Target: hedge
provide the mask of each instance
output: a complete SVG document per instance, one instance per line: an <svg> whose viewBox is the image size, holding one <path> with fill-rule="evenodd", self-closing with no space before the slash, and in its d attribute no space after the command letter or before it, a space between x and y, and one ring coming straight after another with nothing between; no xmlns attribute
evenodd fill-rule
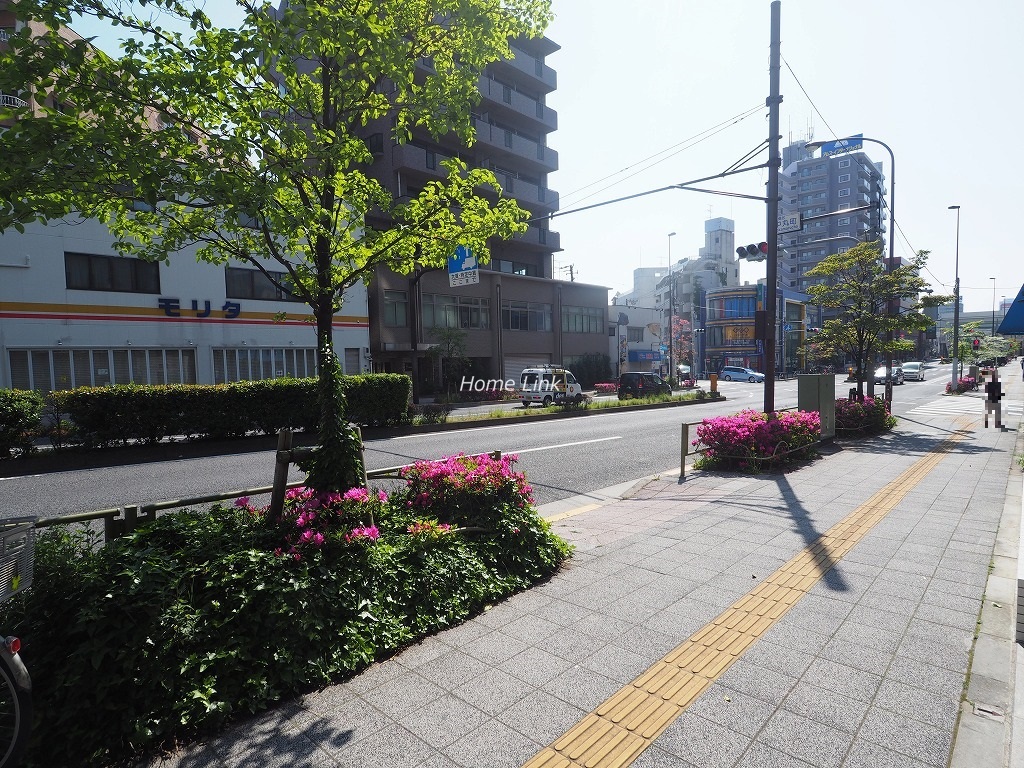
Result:
<svg viewBox="0 0 1024 768"><path fill-rule="evenodd" d="M117 445L132 441L155 442L175 435L190 438L232 438L254 433L272 434L285 427L315 431L318 421L317 379L277 379L214 385L120 385L105 387L89 387L53 392L51 398L56 412L74 424L79 438L88 447ZM401 374L370 374L344 377L342 381L347 400L345 418L363 425L386 425L406 422L411 389L411 379ZM4 390L0 392L0 456L31 449L32 439L38 432L44 400L34 392Z"/></svg>
<svg viewBox="0 0 1024 768"><path fill-rule="evenodd" d="M5 457L17 453L25 454L31 452L35 435L39 427L44 404L43 399L38 393L31 391L9 390L0 390L0 457Z"/></svg>

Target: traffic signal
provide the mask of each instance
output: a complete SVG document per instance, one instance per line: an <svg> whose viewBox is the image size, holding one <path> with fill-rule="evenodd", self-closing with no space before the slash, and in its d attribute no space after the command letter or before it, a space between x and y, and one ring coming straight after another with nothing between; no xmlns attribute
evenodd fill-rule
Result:
<svg viewBox="0 0 1024 768"><path fill-rule="evenodd" d="M737 248L737 254L740 259L748 259L751 261L763 261L767 259L769 245L765 241L758 244L751 244L745 247L741 247Z"/></svg>
<svg viewBox="0 0 1024 768"><path fill-rule="evenodd" d="M980 347L980 339L975 337L972 341L972 346L975 351L977 351Z"/></svg>
<svg viewBox="0 0 1024 768"><path fill-rule="evenodd" d="M807 333L810 334L814 334L822 332L820 327L808 327L807 329Z"/></svg>

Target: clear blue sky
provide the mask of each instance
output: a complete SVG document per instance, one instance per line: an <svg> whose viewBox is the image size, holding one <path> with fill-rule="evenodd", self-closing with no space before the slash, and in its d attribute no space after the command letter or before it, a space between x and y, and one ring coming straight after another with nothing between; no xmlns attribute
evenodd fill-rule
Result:
<svg viewBox="0 0 1024 768"><path fill-rule="evenodd" d="M1014 227L1024 198L1024 160L1014 141L1024 108L1015 94L1021 80L1020 32L1024 29L1024 5L1016 0L983 0L974 4L919 0L781 1L783 143L806 136L811 128L820 141L858 133L886 142L896 155L897 256L931 250L926 276L940 293L952 293L957 224L952 204L960 205L960 277L966 312L991 309L995 276L996 299L1015 296L1024 280ZM559 129L548 141L559 153L560 170L549 179L566 209L721 172L768 137L767 114L770 0L554 0L555 20L547 33L562 49L548 60L558 73L558 89L548 101L559 113ZM738 243L765 239L765 204L671 190L636 201L554 219L552 227L561 232L560 264L574 264L578 279L627 291L634 267L667 263L670 231L672 259L697 255L708 215L734 218ZM767 173L758 171L714 184L719 189L762 195ZM694 144L696 137L759 104L763 108L739 123ZM892 178L888 153L879 145L865 144L865 152ZM764 265L743 265L741 280L764 276ZM647 168L644 159L670 148L663 161Z"/></svg>
<svg viewBox="0 0 1024 768"><path fill-rule="evenodd" d="M897 255L931 250L926 276L939 293L953 293L956 217L948 205L960 204L960 276L966 311L987 311L995 298L1015 296L1024 280L1015 228L1024 200L1024 156L1014 145L1024 111L1017 93L1022 77L1020 34L1024 27L1024 4L1016 0L981 0L973 5L949 0L860 0L853 2L782 0L782 143L812 134L819 141L859 133L888 143L896 157ZM562 47L548 62L558 73L558 89L548 101L559 113L559 129L548 138L559 154L560 170L549 179L565 210L721 172L766 140L771 0L553 0L555 19L547 35ZM764 203L671 190L631 202L556 218L551 226L561 233L562 252L556 255L556 266L573 265L578 280L628 291L635 267L667 264L670 231L672 260L695 255L703 242L703 223L710 215L734 218L738 243L755 242L766 238ZM757 171L713 184L716 189L763 195L767 172ZM237 17L233 1L208 0L205 8L216 23L228 25ZM865 144L865 150L893 179L887 152L879 145ZM741 279L753 281L764 275L764 265L743 264ZM83 22L74 28L87 36L101 31ZM731 125L734 118L753 109L755 113Z"/></svg>

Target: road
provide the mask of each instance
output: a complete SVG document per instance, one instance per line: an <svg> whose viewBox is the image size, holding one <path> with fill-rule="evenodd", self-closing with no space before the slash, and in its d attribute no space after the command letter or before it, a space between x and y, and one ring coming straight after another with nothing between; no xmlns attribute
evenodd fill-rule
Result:
<svg viewBox="0 0 1024 768"><path fill-rule="evenodd" d="M610 410L582 418L548 421L530 421L366 441L366 465L370 469L401 465L460 452L479 453L496 450L520 455L517 468L526 473L539 505L679 467L680 424L748 408L763 409L763 385L740 382L720 382L720 389L727 400L669 409L647 410ZM273 469L273 452L266 451L82 470L0 478L0 517L19 515L53 516L270 485ZM924 382L910 382L894 389L894 412L899 415L919 404L940 398L945 378L933 378ZM796 406L796 380L776 382L776 409ZM849 386L837 377L837 396L843 396ZM292 479L302 479L298 470L293 470Z"/></svg>

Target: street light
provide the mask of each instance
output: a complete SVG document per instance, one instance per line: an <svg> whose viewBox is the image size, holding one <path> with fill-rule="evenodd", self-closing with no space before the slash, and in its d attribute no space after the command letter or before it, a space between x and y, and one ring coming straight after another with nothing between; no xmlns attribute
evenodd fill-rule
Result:
<svg viewBox="0 0 1024 768"><path fill-rule="evenodd" d="M668 233L668 273L667 277L669 281L669 295L668 342L668 378L671 382L674 374L673 359L673 330L674 300L674 281L672 277L671 242L671 238L676 235L675 231Z"/></svg>
<svg viewBox="0 0 1024 768"><path fill-rule="evenodd" d="M893 150L884 142L877 139L859 136L838 140L852 143L859 142L870 142L882 146L888 153L890 158L889 210L890 222L888 252L884 267L887 273L893 270L896 225L895 214L895 160ZM884 398L888 402L892 402L892 383L891 358L887 349L885 388ZM805 143L805 148L811 151L820 147L827 142L818 141ZM891 328L886 333L886 346L891 346L893 342L893 332ZM888 301L887 312L890 318L893 314L892 301Z"/></svg>
<svg viewBox="0 0 1024 768"><path fill-rule="evenodd" d="M995 319L996 303L995 305L996 297L996 278L991 276L990 280L992 280L993 286L992 311L991 315L992 315L991 325L992 327L991 334L994 338L996 332Z"/></svg>
<svg viewBox="0 0 1024 768"><path fill-rule="evenodd" d="M959 316L960 286L958 264L959 266L959 245L960 211L960 205L950 205L947 209L956 210L957 219L956 228L955 267L954 304L953 344L952 359L952 370L951 383L952 391L956 391L958 384L958 355L959 333Z"/></svg>

